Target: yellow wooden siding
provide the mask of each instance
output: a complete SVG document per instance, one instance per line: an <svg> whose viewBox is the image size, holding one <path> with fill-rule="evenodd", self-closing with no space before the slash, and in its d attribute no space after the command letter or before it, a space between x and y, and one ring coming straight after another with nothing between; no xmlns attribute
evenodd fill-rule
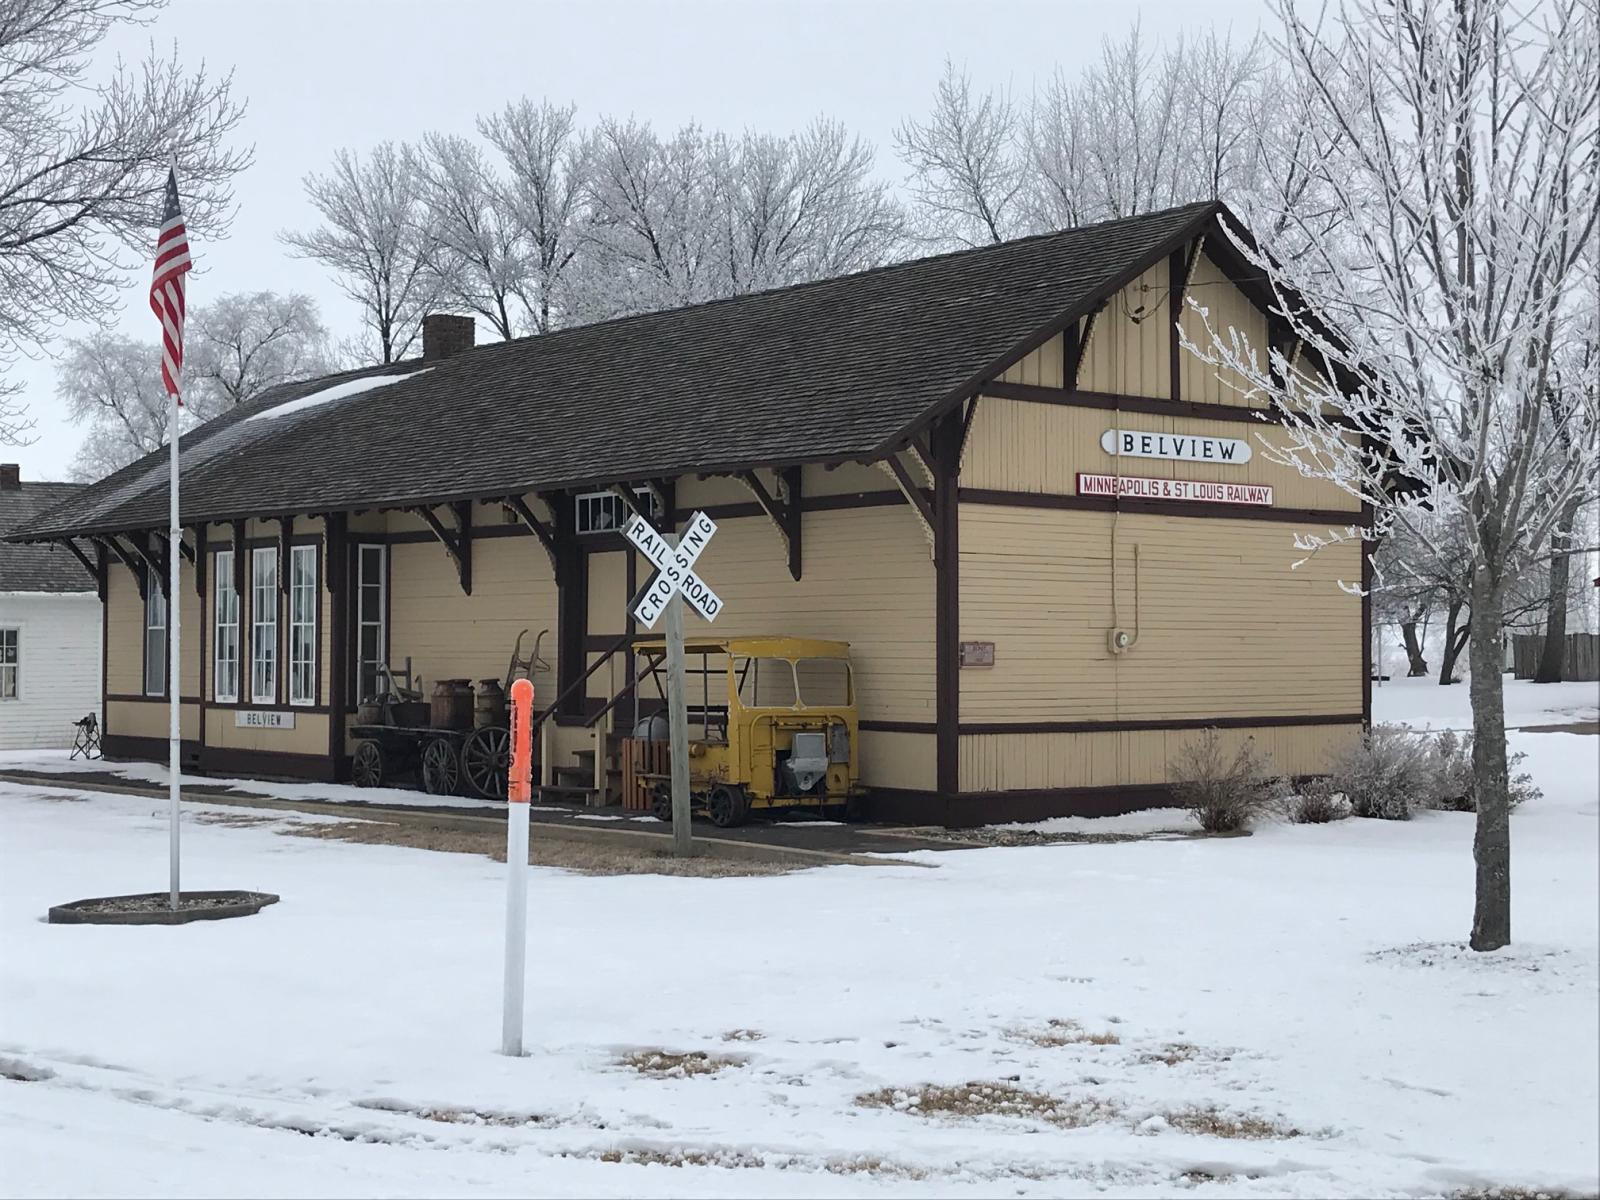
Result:
<svg viewBox="0 0 1600 1200"><path fill-rule="evenodd" d="M1090 788L1126 785L1158 785L1172 782L1171 765L1185 744L1202 735L1198 730L1158 730L1148 731L1088 733L966 734L960 738L960 789L979 792L1057 788ZM1359 736L1359 725L1339 725L1220 730L1219 735L1229 756L1248 738L1269 758L1276 772L1293 776L1327 771L1332 755Z"/></svg>
<svg viewBox="0 0 1600 1200"><path fill-rule="evenodd" d="M861 782L870 787L933 791L936 786L936 747L933 735L865 730L860 733Z"/></svg>
<svg viewBox="0 0 1600 1200"><path fill-rule="evenodd" d="M169 738L169 709L166 700L152 699L148 700L107 700L105 733L119 737L136 737L158 739L164 743ZM192 704L180 704L180 737L187 742L198 738L199 722L199 706Z"/></svg>
<svg viewBox="0 0 1600 1200"><path fill-rule="evenodd" d="M894 485L877 466L858 463L844 463L832 468L807 466L802 469L802 491L807 496L836 495L892 489Z"/></svg>
<svg viewBox="0 0 1600 1200"><path fill-rule="evenodd" d="M463 594L454 563L437 541L396 544L390 547L390 642L392 663L398 666L410 655L413 672L421 675L425 692L442 678L503 678L519 631L528 629L522 652L529 655L540 629L549 629L540 653L553 669L534 678L538 696L554 698L556 591L548 558L536 537L520 536L480 539L473 546L473 595Z"/></svg>
<svg viewBox="0 0 1600 1200"><path fill-rule="evenodd" d="M1236 332L1241 339L1240 353L1246 353L1245 344L1264 368L1268 360L1267 315L1245 296L1204 253L1196 265L1186 296L1208 311L1204 317L1185 304L1179 321L1187 339L1205 351L1211 349L1211 332L1227 341ZM1180 396L1183 401L1258 407L1267 406L1266 397L1249 394L1245 380L1235 372L1217 370L1186 350L1181 350L1179 361ZM1170 329L1170 322L1163 322L1163 329Z"/></svg>
<svg viewBox="0 0 1600 1200"><path fill-rule="evenodd" d="M1063 335L1058 334L1036 349L1030 352L999 376L1004 382L1047 387L1063 387L1064 383Z"/></svg>
<svg viewBox="0 0 1600 1200"><path fill-rule="evenodd" d="M1274 488L1273 507L1329 509L1359 513L1359 503L1345 491L1327 480L1304 477L1297 470L1272 460L1267 451L1283 433L1269 426L1227 421L1131 413L985 397L980 399L962 457L961 487L1048 494L1077 494L1077 472L1264 485ZM1099 439L1110 429L1220 437L1247 441L1254 451L1249 462L1241 465L1138 458L1119 459L1103 450Z"/></svg>
<svg viewBox="0 0 1600 1200"><path fill-rule="evenodd" d="M1171 313L1168 263L1164 260L1150 268L1120 292L1113 295L1095 320L1079 373L1078 386L1084 390L1150 397L1171 397Z"/></svg>
<svg viewBox="0 0 1600 1200"><path fill-rule="evenodd" d="M1293 526L1271 522L1122 515L1117 520L1119 625L1135 627L1134 548L1140 557L1139 643L1123 655L1110 655L1105 639L1113 623L1110 548L1114 517L1108 514L966 504L960 507L960 638L996 643L996 666L960 671L962 721L1103 720L1346 714L1361 711L1361 602L1339 586L1360 581L1357 545L1327 547L1298 568Z"/></svg>
<svg viewBox="0 0 1600 1200"><path fill-rule="evenodd" d="M130 571L119 562L112 561L107 567L107 601L105 607L106 639L106 690L108 694L143 694L142 659L144 610L135 579Z"/></svg>
<svg viewBox="0 0 1600 1200"><path fill-rule="evenodd" d="M236 723L238 709L230 707L225 709L208 708L206 712L206 745L208 749L221 749L280 752L324 757L328 754L329 736L328 714L293 708L296 726L292 729L266 728L240 728ZM251 707L264 709L273 706L261 705Z"/></svg>

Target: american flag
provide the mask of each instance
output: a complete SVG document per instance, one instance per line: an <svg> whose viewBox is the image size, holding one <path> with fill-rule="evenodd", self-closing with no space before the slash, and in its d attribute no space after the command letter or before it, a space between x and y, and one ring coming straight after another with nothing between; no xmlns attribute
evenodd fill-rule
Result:
<svg viewBox="0 0 1600 1200"><path fill-rule="evenodd" d="M175 166L169 170L162 223L159 231L150 296L151 308L161 322L163 333L162 379L169 394L179 397L183 354L183 339L185 315L185 276L191 269L189 246L184 221L179 203Z"/></svg>

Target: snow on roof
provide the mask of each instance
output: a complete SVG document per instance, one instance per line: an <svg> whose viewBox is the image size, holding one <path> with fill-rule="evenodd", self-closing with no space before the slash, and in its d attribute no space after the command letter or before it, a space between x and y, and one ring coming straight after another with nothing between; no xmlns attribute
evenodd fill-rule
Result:
<svg viewBox="0 0 1600 1200"><path fill-rule="evenodd" d="M251 415L246 420L276 419L305 409L344 399L354 395L420 375L433 368L423 368L406 374L371 376L345 381Z"/></svg>

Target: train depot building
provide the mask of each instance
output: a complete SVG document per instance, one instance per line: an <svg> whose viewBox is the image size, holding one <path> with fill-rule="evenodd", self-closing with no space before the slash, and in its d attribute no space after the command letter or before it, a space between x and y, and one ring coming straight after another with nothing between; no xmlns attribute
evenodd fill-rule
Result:
<svg viewBox="0 0 1600 1200"><path fill-rule="evenodd" d="M1187 296L1264 352L1275 332L1264 287L1223 232L1224 208L1204 203L712 303L475 347L469 318L428 317L421 359L277 387L182 438L184 557L179 595L165 596L167 461L164 450L81 491L10 536L71 544L95 574L104 606L104 746L107 756L165 760L168 688L179 688L184 761L204 773L349 780L359 711L391 669L409 661L414 683L501 678L524 630L541 714L542 778L602 757L652 704L629 607L650 566L618 533L631 511L672 529L700 510L718 529L696 567L723 602L714 626L685 610L690 641L772 636L848 643L857 758L869 817L957 825L1125 810L1166 801L1176 750L1207 727L1257 743L1285 775L1317 774L1368 718L1367 618L1359 541L1304 553L1294 535L1361 524L1361 506L1341 490L1271 461L1272 415L1180 347L1176 322L1198 343L1206 333ZM182 679L166 679L167 611L182 606Z"/></svg>

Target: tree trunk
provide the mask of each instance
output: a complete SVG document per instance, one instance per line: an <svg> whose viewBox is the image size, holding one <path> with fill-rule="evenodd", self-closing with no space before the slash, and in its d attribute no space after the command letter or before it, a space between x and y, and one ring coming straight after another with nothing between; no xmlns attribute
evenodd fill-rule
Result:
<svg viewBox="0 0 1600 1200"><path fill-rule="evenodd" d="M1415 621L1401 622L1401 629L1405 649L1409 662L1408 677L1425 677L1428 673L1428 665L1418 635L1417 625Z"/></svg>
<svg viewBox="0 0 1600 1200"><path fill-rule="evenodd" d="M1473 719L1473 765L1478 801L1474 847L1476 870L1475 904L1470 943L1475 951L1492 951L1510 943L1510 861L1508 771L1499 629L1502 596L1486 569L1479 567L1474 575L1470 621L1471 703Z"/></svg>
<svg viewBox="0 0 1600 1200"><path fill-rule="evenodd" d="M1550 566L1549 589L1545 634L1540 659L1533 678L1536 683L1558 682L1563 680L1566 655L1566 632L1571 556L1565 552L1575 543L1572 535L1583 496L1575 494L1563 508L1558 520L1558 533L1552 540L1553 555Z"/></svg>
<svg viewBox="0 0 1600 1200"><path fill-rule="evenodd" d="M1442 686L1459 682L1455 677L1455 667L1462 648L1471 637L1476 611L1470 612L1467 626L1457 628L1463 605L1460 600L1451 600L1447 612L1447 625L1442 653L1439 682Z"/></svg>

